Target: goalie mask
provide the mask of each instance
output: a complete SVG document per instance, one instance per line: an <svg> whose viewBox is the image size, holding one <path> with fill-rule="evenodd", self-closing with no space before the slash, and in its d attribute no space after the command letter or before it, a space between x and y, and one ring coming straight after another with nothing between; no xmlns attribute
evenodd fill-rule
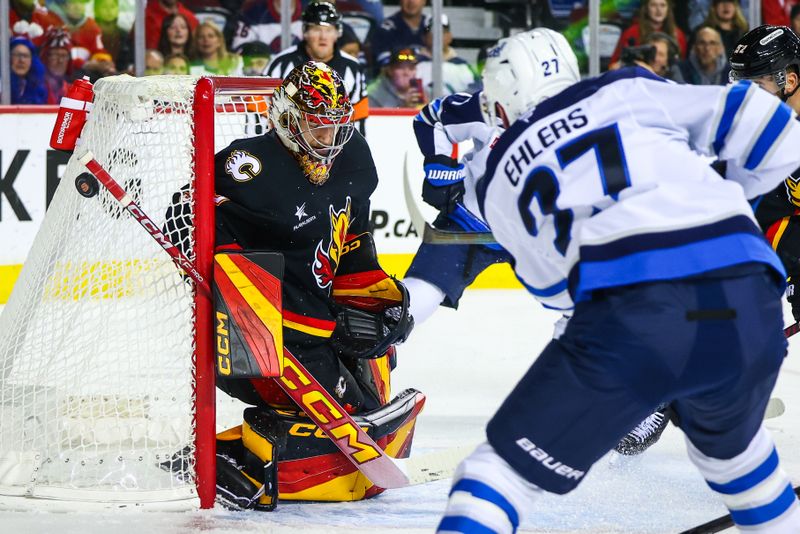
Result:
<svg viewBox="0 0 800 534"><path fill-rule="evenodd" d="M296 67L288 74L279 88L273 93L269 112L271 124L279 138L295 157L309 180L319 186L326 181L332 162L352 136L353 128L351 121L353 109L340 78L327 64L310 61Z"/></svg>
<svg viewBox="0 0 800 534"><path fill-rule="evenodd" d="M484 88L481 94L482 111L487 125L496 126L501 119L508 127L542 101L556 94L580 80L577 58L563 35L547 28L538 28L503 39L488 51L482 76Z"/></svg>
<svg viewBox="0 0 800 534"><path fill-rule="evenodd" d="M778 26L762 25L745 34L738 42L730 58L731 71L729 75L730 81L734 82L739 80L750 79L762 86L764 77L771 77L778 89L777 96L785 101L795 93L797 86L790 92L786 93L787 69L793 66L797 74L800 67L800 39L788 27ZM767 86L763 88L770 90Z"/></svg>

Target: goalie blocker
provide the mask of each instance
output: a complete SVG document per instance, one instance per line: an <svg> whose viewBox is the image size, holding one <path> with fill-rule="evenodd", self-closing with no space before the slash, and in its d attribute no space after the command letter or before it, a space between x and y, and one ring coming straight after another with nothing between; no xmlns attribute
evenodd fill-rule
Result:
<svg viewBox="0 0 800 534"><path fill-rule="evenodd" d="M226 507L238 509L272 510L277 500L350 501L372 497L385 490L368 480L325 434L281 392L273 391L268 396L270 403L245 410L242 425L217 435L217 500ZM356 382L344 386L361 388L369 411L353 417L357 424L367 432L390 457L405 458L410 452L416 420L425 402L424 394L412 389L405 390L390 402L390 372L395 364L394 344L404 341L414 324L408 310L408 295L404 287L380 268L371 236L365 233L347 241L343 247L342 258L333 283L333 296L338 306L337 325L330 342ZM215 258L215 309L217 336L217 373L223 385L232 378L275 376L274 371L282 367L281 302L280 284L283 266L281 254L251 251L251 253L217 254ZM247 327L258 322L268 328Z"/></svg>

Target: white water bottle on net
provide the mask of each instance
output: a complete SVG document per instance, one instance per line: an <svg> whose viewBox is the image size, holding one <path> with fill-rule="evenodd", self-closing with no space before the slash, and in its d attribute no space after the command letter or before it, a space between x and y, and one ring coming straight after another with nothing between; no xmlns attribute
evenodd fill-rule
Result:
<svg viewBox="0 0 800 534"><path fill-rule="evenodd" d="M77 502L100 506L141 505L163 508L209 507L213 504L215 411L213 377L213 326L210 301L175 265L170 257L87 172L72 156L0 321L0 507L47 506L74 509ZM163 229L185 228L171 236L207 280L213 253L213 154L235 139L263 134L267 128L266 106L276 81L262 78L117 77L101 79L95 86L95 102L80 141L144 212Z"/></svg>

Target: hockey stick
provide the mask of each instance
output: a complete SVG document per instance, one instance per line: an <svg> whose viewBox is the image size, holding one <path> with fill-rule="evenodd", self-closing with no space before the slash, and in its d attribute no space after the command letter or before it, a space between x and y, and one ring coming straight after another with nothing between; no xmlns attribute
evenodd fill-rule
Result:
<svg viewBox="0 0 800 534"><path fill-rule="evenodd" d="M454 447L439 451L402 459L394 460L399 464L409 480L409 485L421 484L446 479L451 477L462 460L476 449L480 443L476 442L472 444Z"/></svg>
<svg viewBox="0 0 800 534"><path fill-rule="evenodd" d="M719 517L703 524L681 532L680 534L710 534L717 533L735 526L730 514ZM776 397L772 397L769 401L766 408L764 418L766 420L781 416L785 411L785 406L782 400ZM795 494L800 495L800 486L794 488Z"/></svg>
<svg viewBox="0 0 800 534"><path fill-rule="evenodd" d="M800 331L800 322L795 322L795 323L788 326L784 328L784 334L786 338L788 338L794 335Z"/></svg>
<svg viewBox="0 0 800 534"><path fill-rule="evenodd" d="M284 349L285 364L283 376L274 379L283 390L335 444L347 458L377 486L388 489L406 486L410 482L402 470L352 418L289 351ZM195 268L191 261L176 247L168 239L127 193L89 152L77 158L169 255L175 264L196 282L201 291L211 299L212 295L209 284Z"/></svg>
<svg viewBox="0 0 800 534"><path fill-rule="evenodd" d="M284 348L285 366L283 375L275 379L282 389L336 445L352 464L376 485L383 488L397 488L409 485L409 479L403 471L352 418L288 350Z"/></svg>
<svg viewBox="0 0 800 534"><path fill-rule="evenodd" d="M479 244L497 244L496 240L492 234L488 232L454 231L441 230L432 226L426 221L417 204L414 195L411 190L410 180L408 170L408 153L406 151L403 168L403 184L405 201L412 224L418 233L422 231L422 241L431 244L458 244L462 245Z"/></svg>
<svg viewBox="0 0 800 534"><path fill-rule="evenodd" d="M455 244L462 245L486 245L497 244L497 241L490 232L452 231L438 229L425 222L422 240L426 243L438 245L451 245Z"/></svg>
<svg viewBox="0 0 800 534"><path fill-rule="evenodd" d="M97 161L90 150L83 155L79 157L79 162L85 166L102 184L109 192L170 256L177 267L187 273L201 288L210 297L211 292L207 282L190 261L178 248L174 246L158 227L124 190Z"/></svg>
<svg viewBox="0 0 800 534"><path fill-rule="evenodd" d="M720 532L735 526L730 514L722 516L715 519L682 532L679 534L712 534ZM800 496L800 486L798 486L793 488L796 495Z"/></svg>

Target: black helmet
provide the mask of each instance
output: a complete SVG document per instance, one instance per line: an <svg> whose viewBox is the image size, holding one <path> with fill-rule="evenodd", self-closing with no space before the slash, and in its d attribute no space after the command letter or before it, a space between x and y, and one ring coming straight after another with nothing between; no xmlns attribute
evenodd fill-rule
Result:
<svg viewBox="0 0 800 534"><path fill-rule="evenodd" d="M783 90L786 80L786 68L792 65L800 66L800 40L789 27L783 26L762 25L745 34L738 42L729 60L731 66L730 77L731 81L747 78L754 78L766 75L773 75L776 83Z"/></svg>
<svg viewBox="0 0 800 534"><path fill-rule="evenodd" d="M325 1L311 2L302 13L303 28L305 32L309 24L325 26L326 25L335 27L341 32L341 16L332 3Z"/></svg>

